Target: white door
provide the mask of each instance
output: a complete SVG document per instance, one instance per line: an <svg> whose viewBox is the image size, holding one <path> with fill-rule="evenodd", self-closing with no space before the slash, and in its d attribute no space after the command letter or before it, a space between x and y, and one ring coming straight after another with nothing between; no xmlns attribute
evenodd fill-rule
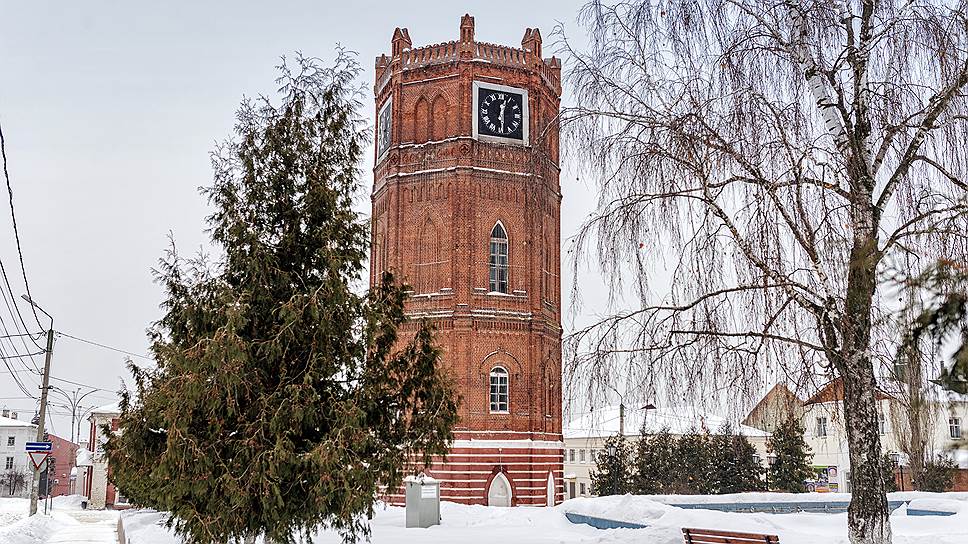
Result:
<svg viewBox="0 0 968 544"><path fill-rule="evenodd" d="M511 488L509 482L503 473L498 473L493 479L488 490L488 506L511 507Z"/></svg>
<svg viewBox="0 0 968 544"><path fill-rule="evenodd" d="M556 489L553 474L549 474L547 485L547 506L551 507L555 505L555 494Z"/></svg>

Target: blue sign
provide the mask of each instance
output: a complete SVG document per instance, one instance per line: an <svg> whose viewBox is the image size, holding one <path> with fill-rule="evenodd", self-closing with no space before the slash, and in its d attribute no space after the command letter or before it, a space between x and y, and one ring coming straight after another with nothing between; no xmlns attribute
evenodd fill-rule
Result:
<svg viewBox="0 0 968 544"><path fill-rule="evenodd" d="M26 442L26 452L48 452L52 451L52 442Z"/></svg>

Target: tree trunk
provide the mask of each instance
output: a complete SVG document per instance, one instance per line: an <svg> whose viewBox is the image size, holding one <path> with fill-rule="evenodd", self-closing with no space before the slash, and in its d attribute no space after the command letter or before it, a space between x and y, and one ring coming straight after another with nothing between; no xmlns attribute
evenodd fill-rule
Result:
<svg viewBox="0 0 968 544"><path fill-rule="evenodd" d="M854 235L850 257L844 313L840 328L842 343L834 363L842 379L844 390L844 413L850 463L852 496L848 511L848 531L851 544L891 544L891 531L885 487L882 476L882 460L877 403L877 386L869 349L872 323L871 318L873 299L876 287L876 274L878 259L876 226L879 222L879 215L872 203L871 193L873 186L872 180L863 179L854 185L851 206Z"/></svg>
<svg viewBox="0 0 968 544"><path fill-rule="evenodd" d="M852 496L848 512L849 539L852 544L886 544L891 542L891 532L885 486L881 475L882 461L876 394L876 384L871 363L867 357L861 356L851 369L841 374L844 386L844 414L847 433L851 475L851 486Z"/></svg>

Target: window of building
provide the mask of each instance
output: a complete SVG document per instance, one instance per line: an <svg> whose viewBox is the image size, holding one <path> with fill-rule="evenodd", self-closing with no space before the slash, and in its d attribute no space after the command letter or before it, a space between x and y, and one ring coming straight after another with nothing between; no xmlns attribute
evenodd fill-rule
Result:
<svg viewBox="0 0 968 544"><path fill-rule="evenodd" d="M598 450L594 449L590 449L592 450L589 450L589 462L593 464L597 463L598 454Z"/></svg>
<svg viewBox="0 0 968 544"><path fill-rule="evenodd" d="M961 422L961 417L953 417L949 419L949 434L950 438L955 439L962 439Z"/></svg>
<svg viewBox="0 0 968 544"><path fill-rule="evenodd" d="M508 392L509 382L507 370L501 367L495 367L490 373L490 412L503 413L508 412Z"/></svg>
<svg viewBox="0 0 968 544"><path fill-rule="evenodd" d="M827 418L825 417L816 417L816 437L827 437L828 433Z"/></svg>
<svg viewBox="0 0 968 544"><path fill-rule="evenodd" d="M15 446L15 437L13 436L9 436L8 438L7 445L10 446Z"/></svg>
<svg viewBox="0 0 968 544"><path fill-rule="evenodd" d="M579 462L581 463L585 463L586 461L586 450L584 449L580 449L579 452Z"/></svg>
<svg viewBox="0 0 968 544"><path fill-rule="evenodd" d="M885 416L883 412L879 412L878 416L879 422L879 433L883 436L886 432L886 420Z"/></svg>
<svg viewBox="0 0 968 544"><path fill-rule="evenodd" d="M585 496L586 494L586 484L583 482L582 481L579 485L580 494L581 496Z"/></svg>
<svg viewBox="0 0 968 544"><path fill-rule="evenodd" d="M14 463L14 457L6 457L5 468L6 469L8 470L13 469Z"/></svg>
<svg viewBox="0 0 968 544"><path fill-rule="evenodd" d="M570 449L569 452L569 461L570 463L574 463L575 461L575 449Z"/></svg>
<svg viewBox="0 0 968 544"><path fill-rule="evenodd" d="M568 483L569 494L569 498L575 498L576 496L576 485L574 481L572 481Z"/></svg>
<svg viewBox="0 0 968 544"><path fill-rule="evenodd" d="M490 242L489 273L489 289L491 292L508 293L508 241L506 232L502 224L499 222L492 228Z"/></svg>

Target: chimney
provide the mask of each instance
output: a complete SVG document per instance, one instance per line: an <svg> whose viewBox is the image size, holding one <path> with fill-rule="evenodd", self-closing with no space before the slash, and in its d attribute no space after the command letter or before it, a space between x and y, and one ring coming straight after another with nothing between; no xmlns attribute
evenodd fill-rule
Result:
<svg viewBox="0 0 968 544"><path fill-rule="evenodd" d="M460 41L463 43L470 43L474 41L474 37L475 27L474 18L468 14L466 14L461 18L460 29Z"/></svg>
<svg viewBox="0 0 968 544"><path fill-rule="evenodd" d="M15 420L18 419L18 413L14 411L15 412L11 412L10 417L10 418Z"/></svg>
<svg viewBox="0 0 968 544"><path fill-rule="evenodd" d="M2 414L2 417L7 418L11 417L10 416L10 412L9 409L4 408L0 414Z"/></svg>
<svg viewBox="0 0 968 544"><path fill-rule="evenodd" d="M394 32L391 42L392 46L391 52L393 57L397 57L401 54L403 50L411 48L412 44L407 28L402 28L397 27Z"/></svg>
<svg viewBox="0 0 968 544"><path fill-rule="evenodd" d="M532 29L528 27L522 40L522 48L531 52L539 62L542 58L542 51L541 49L542 41L540 33L537 28Z"/></svg>

